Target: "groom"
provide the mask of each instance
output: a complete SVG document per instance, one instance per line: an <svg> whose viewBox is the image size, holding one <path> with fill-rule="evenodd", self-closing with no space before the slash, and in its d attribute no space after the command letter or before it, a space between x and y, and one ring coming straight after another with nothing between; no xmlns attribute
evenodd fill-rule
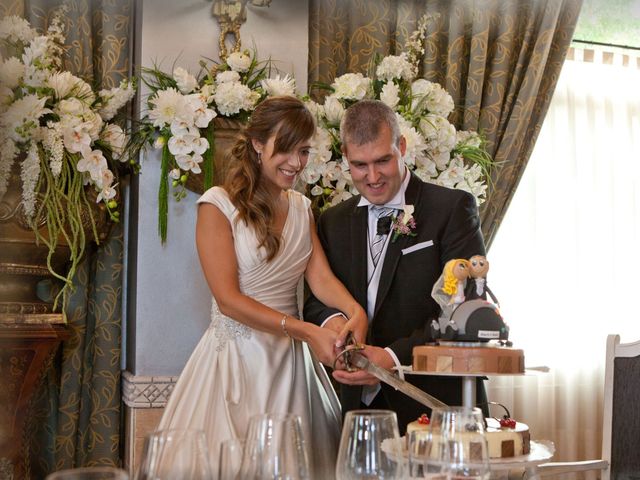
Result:
<svg viewBox="0 0 640 480"><path fill-rule="evenodd" d="M412 347L430 342L429 321L438 317L439 307L429 295L447 260L458 258L468 258L485 252L475 200L469 193L423 182L406 168L402 159L406 150L406 140L401 136L395 113L381 101L362 100L347 109L341 124L341 136L343 152L348 161L353 182L360 194L324 212L318 222L319 236L333 271L368 313L369 327L364 354L375 364L390 370L395 366L412 364ZM344 370L334 370L333 377L342 384L340 393L343 412L361 408L391 409L397 413L401 433L407 424L427 412L427 408L362 371L350 373ZM461 379L452 377L408 375L406 379L447 404L462 405ZM312 296L305 302L304 319L339 332L346 319L339 312L327 307ZM391 219L404 211L406 216L413 209L412 219L402 232ZM483 383L478 381L477 402L486 402Z"/></svg>

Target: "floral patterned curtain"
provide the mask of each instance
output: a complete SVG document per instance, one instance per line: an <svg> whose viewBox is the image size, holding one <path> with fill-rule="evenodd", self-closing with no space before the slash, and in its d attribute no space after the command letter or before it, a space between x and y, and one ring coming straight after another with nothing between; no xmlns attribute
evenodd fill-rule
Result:
<svg viewBox="0 0 640 480"><path fill-rule="evenodd" d="M121 312L123 273L123 230L121 225L115 225L106 241L88 251L74 279L75 289L66 312L72 335L63 345L48 372L44 387L34 402L30 420L31 478L44 478L49 472L64 468L99 465L119 465L120 459L121 395L120 390L120 370L122 317ZM0 16L17 15L24 17L37 29L45 29L55 8L64 3L68 5L66 32L68 50L64 68L101 88L112 88L130 74L132 50L130 28L132 24L133 0L78 0L70 1L32 0L0 0Z"/></svg>
<svg viewBox="0 0 640 480"><path fill-rule="evenodd" d="M485 135L489 152L499 165L492 175L490 191L481 213L485 242L490 245L521 177L535 142L550 101L575 27L583 0L310 0L309 61L309 86L316 82L331 83L336 76L349 72L366 72L373 54L387 55L400 53L408 36L415 28L417 20L424 12L437 16L428 26L422 74L424 78L441 84L453 97L456 108L450 119L458 129L479 131Z"/></svg>

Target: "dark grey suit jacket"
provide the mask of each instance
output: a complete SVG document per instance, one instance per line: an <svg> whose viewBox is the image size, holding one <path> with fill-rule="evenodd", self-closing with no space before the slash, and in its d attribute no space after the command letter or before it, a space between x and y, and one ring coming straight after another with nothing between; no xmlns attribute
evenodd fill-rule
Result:
<svg viewBox="0 0 640 480"><path fill-rule="evenodd" d="M415 206L416 236L401 236L394 242L389 242L384 260L374 314L370 322L367 343L392 349L402 364L411 365L413 347L430 341L429 326L430 320L439 316L439 307L431 296L432 287L442 272L445 263L452 258L469 258L474 255L484 255L485 251L475 199L467 192L426 183L412 175L405 193L405 203ZM357 196L325 211L318 220L318 234L333 271L363 308L367 309L367 240L368 208L356 206L361 199ZM407 378L419 387L451 405L461 405L461 382L458 378L411 375ZM398 392L383 385L383 392L387 401L397 413L401 430L406 423L414 420L428 409ZM311 295L305 303L304 319L319 325L329 316L338 311L327 307ZM341 386L340 395L344 412L360 407L361 387ZM479 382L478 401L487 401L482 382ZM417 248L407 252L413 245Z"/></svg>

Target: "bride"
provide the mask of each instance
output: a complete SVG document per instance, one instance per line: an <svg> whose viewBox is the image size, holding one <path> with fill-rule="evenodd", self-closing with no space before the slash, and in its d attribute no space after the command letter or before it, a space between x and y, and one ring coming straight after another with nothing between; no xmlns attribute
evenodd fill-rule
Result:
<svg viewBox="0 0 640 480"><path fill-rule="evenodd" d="M264 101L255 109L245 130L231 151L232 165L223 188L214 187L205 192L199 200L196 240L201 265L213 296L211 323L185 367L170 398L158 428L197 428L205 431L216 470L220 442L228 438L245 438L250 416L261 413L293 413L301 416L312 473L318 479L333 478L341 425L339 402L324 370L318 361L330 366L348 331L353 331L358 341L364 341L368 324L365 312L332 273L316 234L309 199L291 188L307 162L315 126L313 117L302 102L292 97L273 97ZM339 332L299 320L296 292L302 274L316 298L349 317Z"/></svg>

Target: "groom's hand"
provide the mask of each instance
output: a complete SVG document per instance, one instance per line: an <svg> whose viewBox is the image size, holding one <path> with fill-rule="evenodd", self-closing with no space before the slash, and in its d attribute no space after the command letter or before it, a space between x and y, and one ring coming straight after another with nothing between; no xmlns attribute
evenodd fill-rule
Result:
<svg viewBox="0 0 640 480"><path fill-rule="evenodd" d="M334 370L332 374L335 379L341 383L351 385L374 385L380 382L376 377L364 371L360 370L353 372L349 372L345 370ZM383 348L369 345L365 345L364 349L358 353L364 355L372 363L380 367L391 371L396 364L390 354Z"/></svg>

